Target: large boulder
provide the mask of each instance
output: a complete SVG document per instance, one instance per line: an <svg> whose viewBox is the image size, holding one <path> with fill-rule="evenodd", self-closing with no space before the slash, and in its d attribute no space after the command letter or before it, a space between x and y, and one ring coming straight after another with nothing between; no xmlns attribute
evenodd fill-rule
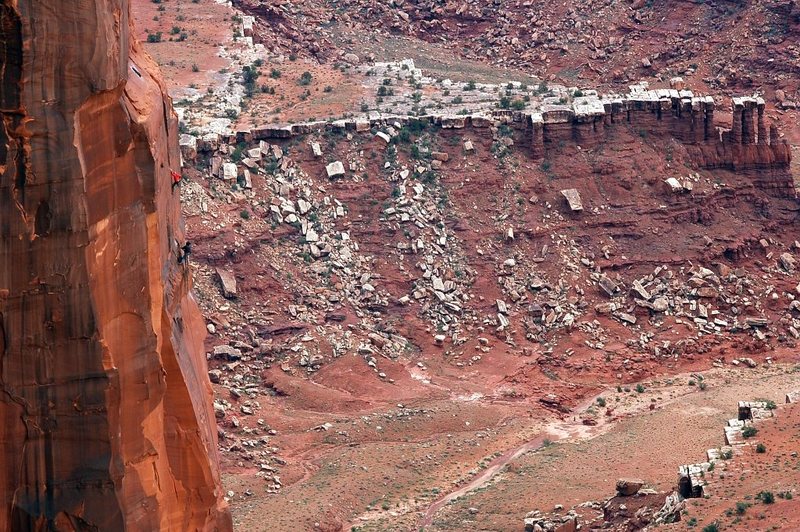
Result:
<svg viewBox="0 0 800 532"><path fill-rule="evenodd" d="M624 478L617 480L616 487L617 493L621 496L631 496L636 494L644 485L644 481L640 479Z"/></svg>

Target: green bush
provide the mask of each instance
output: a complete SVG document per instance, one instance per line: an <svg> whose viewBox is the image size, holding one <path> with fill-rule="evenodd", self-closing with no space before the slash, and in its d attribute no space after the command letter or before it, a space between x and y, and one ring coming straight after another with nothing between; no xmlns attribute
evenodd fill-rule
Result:
<svg viewBox="0 0 800 532"><path fill-rule="evenodd" d="M762 443L758 443L756 447L756 452L759 453L765 453L767 449L765 445Z"/></svg>
<svg viewBox="0 0 800 532"><path fill-rule="evenodd" d="M310 85L313 79L313 77L311 73L305 70L299 79L299 84L305 86Z"/></svg>
<svg viewBox="0 0 800 532"><path fill-rule="evenodd" d="M744 438L749 438L753 437L758 433L758 429L751 425L747 425L749 426L744 427L742 431L742 434Z"/></svg>
<svg viewBox="0 0 800 532"><path fill-rule="evenodd" d="M757 499L761 500L764 504L770 504L774 503L775 499L774 495L772 492L768 491L762 491L757 495Z"/></svg>

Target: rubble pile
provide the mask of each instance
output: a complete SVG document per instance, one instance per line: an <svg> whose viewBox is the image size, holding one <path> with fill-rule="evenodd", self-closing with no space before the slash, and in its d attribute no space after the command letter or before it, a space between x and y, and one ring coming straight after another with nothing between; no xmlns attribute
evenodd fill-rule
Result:
<svg viewBox="0 0 800 532"><path fill-rule="evenodd" d="M524 523L526 532L572 532L585 529L592 530L609 530L622 532L645 529L649 526L681 521L681 512L685 509L685 502L677 492L665 493L643 488L644 481L633 479L619 479L617 483L617 494L603 501L590 501L577 505L562 515L560 509L552 513L545 513L535 510L527 514Z"/></svg>
<svg viewBox="0 0 800 532"><path fill-rule="evenodd" d="M524 520L524 528L526 532L575 532L579 529L577 516L572 511L566 515L562 516L552 514L548 514L535 510L528 513Z"/></svg>
<svg viewBox="0 0 800 532"><path fill-rule="evenodd" d="M517 253L496 265L497 284L503 294L488 317L476 311L483 298L471 290L476 278L462 244L444 222L453 207L437 174L452 165L448 151L437 151L436 127L429 130L429 121L406 119L342 120L328 124L259 128L224 137L211 135L182 142L183 158L200 166L209 182L209 193L187 186L187 210L205 218L214 201L240 205L242 218L254 217L261 228L286 236L273 246L255 245L237 228L231 249L216 250L216 254L268 253L268 264L277 271L287 271L287 257L301 257L314 284L293 286L296 301L284 308L290 319L303 323L294 332L305 341L276 345L273 338L281 334L255 308L245 313L236 308L237 277L223 267L200 265L220 283L223 299L215 306L229 314L225 320L218 320L218 312L211 311L212 329L224 322L247 322L248 326L228 326L259 354L269 353L273 360L296 359L306 372L317 371L327 356L315 341L323 338L335 358L354 348L383 379L376 355L394 359L408 350L409 341L382 323L381 315L392 305L412 306L416 314L430 324L432 344L458 346L489 327L512 345L512 316L521 321L527 340L545 344L544 360L554 353L548 345L554 330L576 328L586 334L586 346L603 352L608 335L603 321L582 319L588 312L612 318L633 332L626 345L656 358L673 358L703 349L700 339L746 333L762 346L771 338L797 338L799 332L797 293L780 293L772 280L794 273L797 264L790 250L775 255L766 239L759 244L775 267L766 267L760 278L744 268L732 268L718 261L711 268L695 265L674 270L668 265L656 266L650 274L630 279L614 271L613 247L603 246L601 258L560 232L552 232L549 243L531 256ZM401 265L410 259L413 269L400 268L410 287L406 294L390 293L373 270L375 257L362 253L347 206L333 191L346 183L362 183L370 178L369 159L377 157L376 143L381 146L383 162L379 178L391 186L391 196L383 203L378 223L400 237L387 247ZM545 202L543 228L556 230L568 222L567 203L579 204L579 191L571 189L562 207ZM779 331L767 318L764 300L790 299ZM654 331L667 325L685 330L679 339L660 340ZM343 304L351 307L359 323L341 327ZM514 228L501 217L496 222L504 228L505 245L515 242ZM324 166L324 174L308 174L311 161ZM503 138L502 124L489 127L495 140ZM216 230L224 230L224 224L204 219L202 223ZM557 279L547 273L555 263L559 265ZM330 325L311 330L310 324L322 321ZM448 117L440 117L439 128L449 127ZM464 159L472 156L465 143ZM273 140L282 130L287 137ZM409 153L400 158L398 147Z"/></svg>

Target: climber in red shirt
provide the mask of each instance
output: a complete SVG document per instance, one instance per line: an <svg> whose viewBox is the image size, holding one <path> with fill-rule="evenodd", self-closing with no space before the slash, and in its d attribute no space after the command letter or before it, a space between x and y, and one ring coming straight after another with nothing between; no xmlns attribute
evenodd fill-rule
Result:
<svg viewBox="0 0 800 532"><path fill-rule="evenodd" d="M172 191L174 192L175 187L180 186L182 178L181 174L177 173L177 172L170 170L170 172L172 179Z"/></svg>

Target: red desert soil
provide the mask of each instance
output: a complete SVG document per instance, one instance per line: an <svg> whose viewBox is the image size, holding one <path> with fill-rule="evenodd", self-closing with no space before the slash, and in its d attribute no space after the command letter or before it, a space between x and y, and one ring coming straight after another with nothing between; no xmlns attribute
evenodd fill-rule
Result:
<svg viewBox="0 0 800 532"><path fill-rule="evenodd" d="M752 185L770 170L698 169L686 145L620 125L595 146L566 142L550 147L545 161L528 154L530 139L513 132L513 149L498 157L496 130L413 130L394 155L372 134L328 134L269 141L261 168L252 172L252 191L235 187L209 175L209 157L185 166L181 193L194 253L195 293L211 328L206 347L214 379L225 485L239 530L418 530L518 530L527 511L611 497L617 476L638 476L662 491L676 486L678 464L702 460L706 449L721 445L723 422L734 415L736 400L760 397L782 400L784 391L800 388L794 339L785 330L798 315L788 310L800 278L776 265L782 252L797 253L797 201L789 195ZM793 54L788 41L757 48L741 32L774 23L773 1L743 7L741 13L719 13L724 7L685 3L618 5L528 6L546 20L571 25L551 38L540 28L535 38L547 41L534 55L512 54L512 39L489 43L475 36L496 26L491 17L446 13L439 35L407 1L412 23L386 21L405 18L358 0L337 6L328 2L236 2L256 17L256 39L265 49L257 58L237 35L242 14L211 0L136 1L132 4L141 40L160 31L162 41L145 45L162 67L176 102L195 113L221 106L243 65L258 69L257 89L235 119L234 129L359 114L363 102L375 103L375 89L343 56L354 51L361 61L413 58L431 77L487 83L514 79L535 85L536 77L569 85L627 90L628 82L643 79L664 88L672 75L682 74L696 91L743 94L761 87L784 138L794 144L800 137L795 111L776 101L777 88L794 98L797 88L791 60L768 66L764 53ZM691 519L759 530L786 524L797 499L780 499L768 508L752 499L762 489L795 492L796 407L762 426L768 453L737 458L708 500L692 501L678 530ZM710 268L727 295L752 298L743 309L712 300L708 309L738 316L762 315L777 327L761 340L749 333L698 336L691 318L652 313L628 301L635 327L596 309L606 301L593 276L601 269L627 284L665 270L676 284L686 284L698 267ZM398 302L425 282L420 269L434 233L448 244L435 260L436 271L466 291L458 334L463 342L434 343L443 326L431 317L430 304ZM273 212L289 195L307 198L329 235L357 243L354 265L339 269L312 257L296 226L275 222ZM445 162L415 200L435 222L399 224L385 214L405 200L394 169L431 165L418 149L447 153ZM530 317L530 303L579 312L575 325L541 332ZM664 178L696 176L692 197L665 192ZM559 191L580 188L585 214L570 214ZM216 268L230 272L237 282L237 298L222 298ZM234 140L223 143L225 163L257 146ZM524 10L508 8L496 24L523 28ZM512 305L509 328L497 331L497 299ZM343 160L348 177L329 181L324 166ZM724 513L739 500L753 503L738 523ZM707 390L688 385L689 372L703 372ZM426 238L426 252L413 253L400 246ZM355 285L374 284L377 295L369 303ZM733 368L733 360L752 357L757 369ZM523 287L527 301L511 304L514 285ZM730 110L719 106L718 125L731 124ZM576 44L577 20L592 37ZM486 55L493 47L520 61ZM720 51L738 42L748 54ZM320 143L324 156L314 157L310 143ZM516 229L513 243L504 239L508 226ZM464 141L474 142L475 154L465 154ZM535 281L545 282L545 291L527 288ZM674 14L662 25L660 8Z"/></svg>

